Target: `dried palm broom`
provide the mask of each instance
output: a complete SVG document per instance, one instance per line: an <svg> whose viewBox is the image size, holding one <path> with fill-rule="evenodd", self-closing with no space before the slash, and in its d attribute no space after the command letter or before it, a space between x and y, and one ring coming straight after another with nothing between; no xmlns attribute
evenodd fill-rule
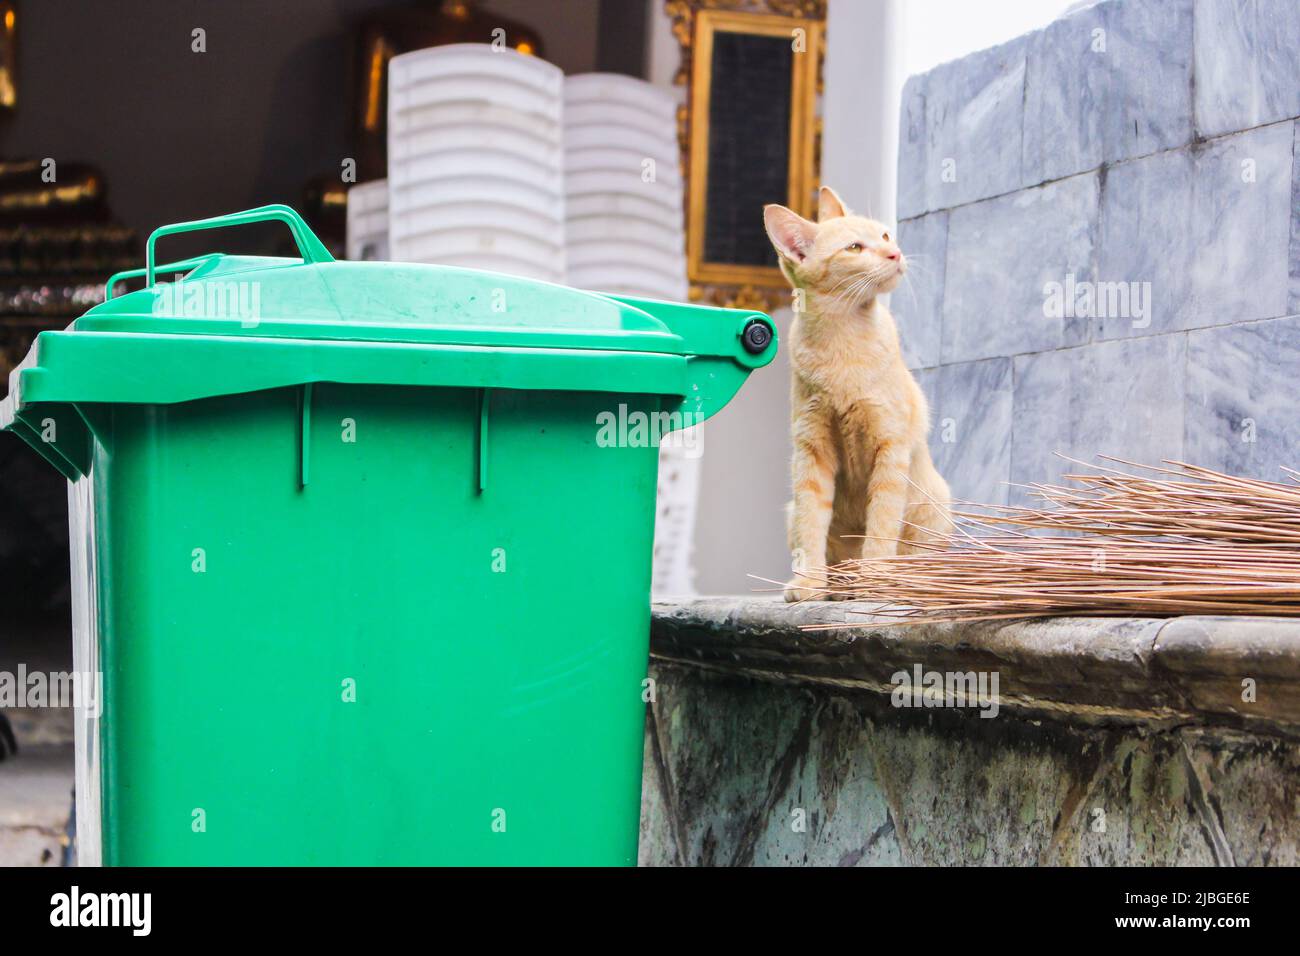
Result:
<svg viewBox="0 0 1300 956"><path fill-rule="evenodd" d="M898 623L1033 618L1061 615L1164 616L1187 614L1262 614L1300 616L1300 472L1283 468L1292 484L1246 479L1179 462L1165 462L1166 468L1108 459L1145 473L1132 474L1109 467L1074 462L1095 472L1064 475L1073 485L1035 484L1026 486L1036 506L981 506L984 512L956 511L956 527L950 542L912 554L851 561L825 570L825 596L878 603L871 613Z"/></svg>

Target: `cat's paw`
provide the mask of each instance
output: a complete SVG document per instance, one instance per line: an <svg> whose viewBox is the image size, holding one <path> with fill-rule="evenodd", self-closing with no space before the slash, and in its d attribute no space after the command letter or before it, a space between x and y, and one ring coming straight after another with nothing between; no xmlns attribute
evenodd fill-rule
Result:
<svg viewBox="0 0 1300 956"><path fill-rule="evenodd" d="M784 598L786 602L796 602L808 600L819 600L824 599L828 596L824 593L825 582L802 575L798 575L786 585L784 592Z"/></svg>

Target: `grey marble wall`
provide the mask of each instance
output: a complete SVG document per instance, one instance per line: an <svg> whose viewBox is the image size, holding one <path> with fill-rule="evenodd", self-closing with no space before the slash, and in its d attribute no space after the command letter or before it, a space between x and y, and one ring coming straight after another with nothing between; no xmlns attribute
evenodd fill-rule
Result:
<svg viewBox="0 0 1300 956"><path fill-rule="evenodd" d="M900 242L914 264L907 284L892 296L905 352L931 402L935 458L959 498L997 503L1020 499L1019 483L1056 479L1065 467L1055 452L1078 458L1107 454L1143 461L1173 458L1264 478L1281 479L1280 466L1300 463L1300 228L1300 3L1295 0L1107 0L1058 20L1044 29L909 79L902 98L898 199Z"/></svg>

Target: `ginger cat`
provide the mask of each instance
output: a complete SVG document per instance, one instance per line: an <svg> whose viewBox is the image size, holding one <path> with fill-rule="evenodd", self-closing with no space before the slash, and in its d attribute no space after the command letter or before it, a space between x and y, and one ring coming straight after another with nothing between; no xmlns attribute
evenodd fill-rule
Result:
<svg viewBox="0 0 1300 956"><path fill-rule="evenodd" d="M942 543L952 530L949 489L933 465L927 446L929 416L926 398L902 359L895 322L878 296L893 290L906 272L906 260L882 223L850 213L830 187L821 187L817 224L780 205L766 205L763 220L785 276L795 290L796 306L789 347L792 369L793 500L789 509L789 538L795 575L784 591L787 601L815 598L825 583L820 570L860 555L868 558L917 551L916 543Z"/></svg>

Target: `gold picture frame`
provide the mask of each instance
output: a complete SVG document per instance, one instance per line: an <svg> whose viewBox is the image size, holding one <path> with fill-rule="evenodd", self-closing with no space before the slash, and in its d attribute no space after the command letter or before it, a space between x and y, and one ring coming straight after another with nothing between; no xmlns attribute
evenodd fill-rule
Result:
<svg viewBox="0 0 1300 956"><path fill-rule="evenodd" d="M680 130L686 188L687 263L692 299L745 307L774 309L785 302L786 284L773 255L770 265L709 261L706 257L709 176L710 101L713 90L714 39L719 33L788 38L796 50L791 60L788 156L785 196L771 196L804 216L812 216L819 177L819 121L817 107L824 39L825 4L816 0L668 0L667 9L674 18L674 31L682 45L682 66L677 78L688 86L686 110ZM754 209L754 224L761 224L761 209Z"/></svg>

